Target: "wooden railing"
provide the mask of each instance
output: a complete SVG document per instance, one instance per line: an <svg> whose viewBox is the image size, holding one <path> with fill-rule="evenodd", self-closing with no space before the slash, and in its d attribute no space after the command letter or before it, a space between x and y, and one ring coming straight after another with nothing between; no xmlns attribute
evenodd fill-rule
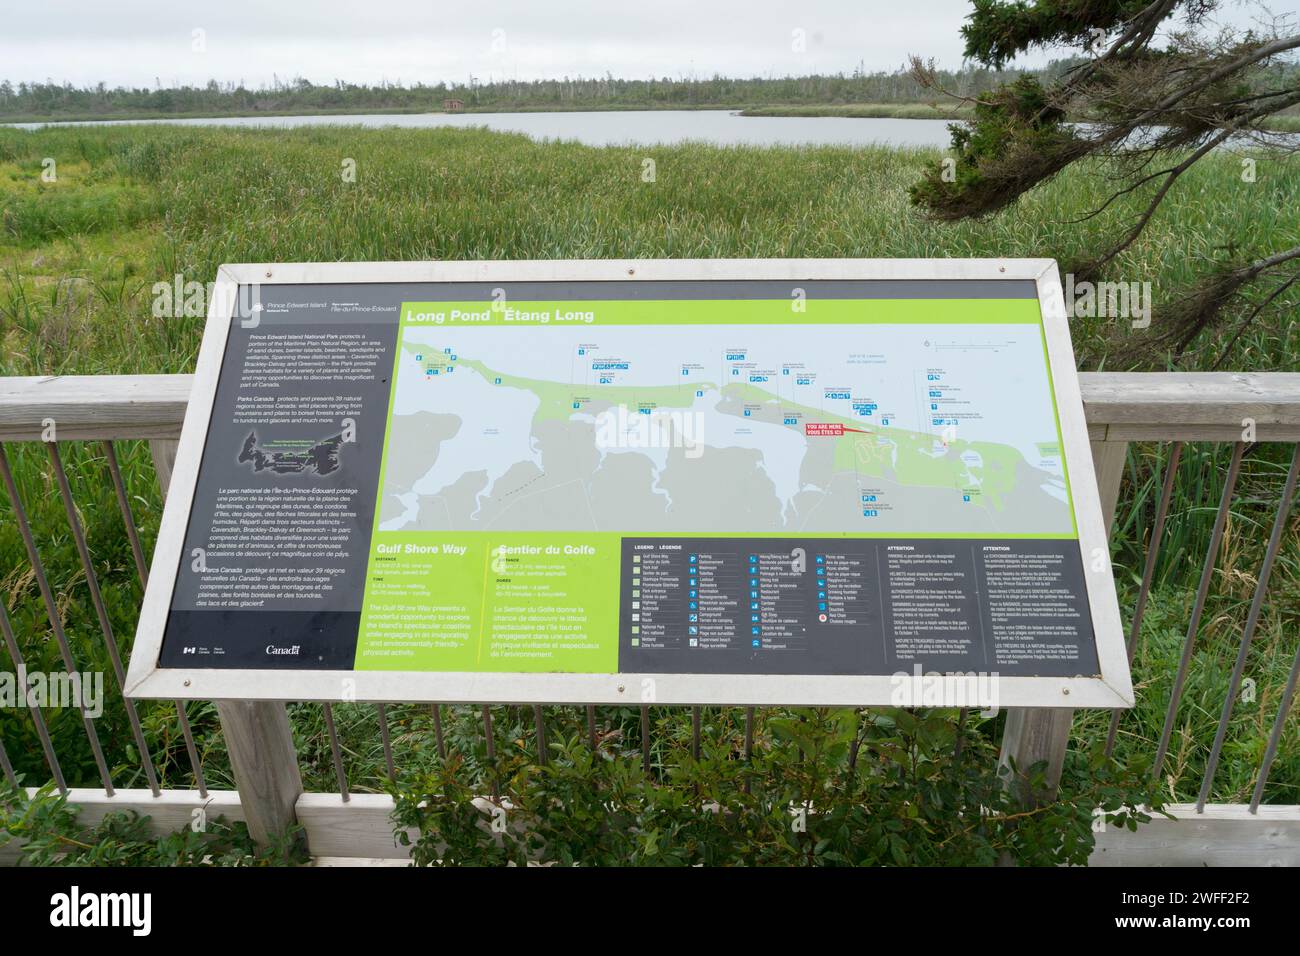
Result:
<svg viewBox="0 0 1300 956"><path fill-rule="evenodd" d="M1084 373L1079 376L1091 438L1095 441L1237 441L1240 437L1243 419L1258 423L1258 442L1291 442L1300 440L1300 373ZM178 439L192 381L191 375L103 375L91 376L0 377L0 441L41 441L47 417L59 423L59 440L148 439Z"/></svg>
<svg viewBox="0 0 1300 956"><path fill-rule="evenodd" d="M1081 373L1080 380L1104 516L1113 522L1130 442L1172 442L1140 589L1130 616L1130 657L1140 628L1183 443L1232 442L1233 452L1206 552L1157 758L1163 760L1179 703L1244 453L1258 443L1292 443L1291 468L1277 495L1277 510L1223 709L1198 803L1169 807L1177 821L1156 821L1130 833L1101 833L1093 860L1097 864L1223 863L1300 865L1300 806L1260 804L1260 796L1280 746L1300 671L1300 635L1288 682L1275 690L1279 703L1250 804L1208 804L1207 797L1251 641L1295 496L1300 450L1300 373ZM264 838L287 822L301 823L317 858L399 858L405 854L392 840L389 796L350 793L329 704L323 704L339 789L332 793L304 793L283 704L222 700L219 710L238 791L208 791L188 729L185 704L176 703L196 783L194 790L114 790L102 764L103 788L66 789L38 708L31 709L53 778L90 821L114 809L134 809L149 815L159 833L187 825L195 808L247 821L254 837ZM98 586L58 451L60 442L102 442L142 581L146 568L116 460L114 441L148 440L161 489L165 495L191 385L190 375L0 378L0 475L5 481L11 519L20 526L33 573L44 583L42 565L4 449L7 443L44 441L98 611ZM1071 712L1062 709L1019 709L1008 713L1002 754L1024 767L1045 759L1058 774L1070 736ZM23 644L1 612L10 662L17 668ZM378 709L390 777L395 774L385 710ZM47 584L41 584L54 631L59 632L58 616ZM12 779L11 764L0 740L0 770ZM105 615L99 615L106 642L115 642ZM139 746L141 761L149 763L148 747Z"/></svg>

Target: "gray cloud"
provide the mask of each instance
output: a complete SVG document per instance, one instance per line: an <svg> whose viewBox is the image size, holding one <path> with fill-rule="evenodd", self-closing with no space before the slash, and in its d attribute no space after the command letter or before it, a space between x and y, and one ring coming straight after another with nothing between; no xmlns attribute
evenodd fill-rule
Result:
<svg viewBox="0 0 1300 956"><path fill-rule="evenodd" d="M42 4L5 1L0 39L0 76L11 79L142 85L244 80L250 86L302 76L316 82L455 81L612 74L619 77L794 75L851 70L861 63L869 70L894 69L913 52L955 67L961 59L960 25L971 8L967 0L912 0L903 4L870 0L750 0L744 3L691 0L526 0L475 4L404 0L132 0L52 0Z"/></svg>

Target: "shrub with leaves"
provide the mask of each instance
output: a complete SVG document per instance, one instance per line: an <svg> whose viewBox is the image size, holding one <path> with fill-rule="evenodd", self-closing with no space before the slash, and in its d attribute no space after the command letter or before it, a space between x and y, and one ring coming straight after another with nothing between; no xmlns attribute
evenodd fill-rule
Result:
<svg viewBox="0 0 1300 956"><path fill-rule="evenodd" d="M187 828L162 836L155 836L150 826L150 818L129 810L107 813L97 824L80 823L77 807L50 784L33 794L0 783L0 847L17 844L20 850L19 864L33 866L226 866L289 865L304 862L299 835L295 833L265 849L256 848L243 823L229 823L223 818L209 819L201 830Z"/></svg>
<svg viewBox="0 0 1300 956"><path fill-rule="evenodd" d="M639 754L620 751L605 739L595 750L581 737L553 741L545 764L504 756L496 774L476 778L463 759L453 756L436 770L395 789L397 838L418 865L766 865L789 866L892 865L991 865L1012 860L1023 865L1085 865L1094 846L1096 822L1133 829L1160 810L1159 798L1148 786L1149 767L1120 767L1097 752L1069 754L1056 797L1029 804L1024 794L1046 792L1045 767L999 769L990 721L959 720L952 711L798 709L768 716L751 759L746 762L738 740L708 736L697 759L687 741L666 742L657 767L645 772ZM494 783L501 796L486 797Z"/></svg>

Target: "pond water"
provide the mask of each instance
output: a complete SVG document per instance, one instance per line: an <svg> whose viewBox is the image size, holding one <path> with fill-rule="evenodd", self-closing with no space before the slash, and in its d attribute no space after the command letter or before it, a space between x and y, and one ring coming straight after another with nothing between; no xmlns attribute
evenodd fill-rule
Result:
<svg viewBox="0 0 1300 956"><path fill-rule="evenodd" d="M656 110L644 111L423 114L376 114L141 120L137 123L281 128L314 125L351 125L411 128L484 126L494 130L524 133L536 139L569 140L592 145L655 145L695 141L723 145L785 146L792 145L876 145L918 147L943 147L949 144L947 121L880 118L812 117L745 117L728 110L680 111ZM36 128L44 124L14 124L24 128ZM118 125L123 120L86 125Z"/></svg>

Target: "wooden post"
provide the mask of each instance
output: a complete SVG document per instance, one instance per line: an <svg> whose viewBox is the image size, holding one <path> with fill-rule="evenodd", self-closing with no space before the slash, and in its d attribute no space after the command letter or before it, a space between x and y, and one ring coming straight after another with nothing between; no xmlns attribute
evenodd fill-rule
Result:
<svg viewBox="0 0 1300 956"><path fill-rule="evenodd" d="M229 700L216 702L234 777L250 834L258 845L265 846L297 823L296 805L303 788L285 704L277 702Z"/></svg>
<svg viewBox="0 0 1300 956"><path fill-rule="evenodd" d="M1073 710L1066 708L1008 708L1001 748L1000 765L1008 768L1013 759L1017 770L1014 776L1008 774L1007 785L1022 788L1021 800L1028 808L1051 800L1059 783L1072 724ZM1043 761L1047 762L1044 788L1035 792L1028 788L1026 777L1030 768Z"/></svg>
<svg viewBox="0 0 1300 956"><path fill-rule="evenodd" d="M234 778L250 835L258 845L265 846L297 824L296 805L303 787L286 706L279 702L228 700L215 702ZM158 439L149 442L160 487L165 499L171 479L178 444L176 440Z"/></svg>
<svg viewBox="0 0 1300 956"><path fill-rule="evenodd" d="M1037 792L1024 792L1024 800L1029 805L1052 799L1058 786L1070 735L1073 711L1067 708L1010 708L1007 713L999 764L1005 767L1013 760L1021 776L1036 764L1046 761L1046 788ZM1092 441L1091 445L1103 519L1108 530L1112 527L1127 453L1127 441ZM1018 780L1011 779L1009 783L1015 786Z"/></svg>
<svg viewBox="0 0 1300 956"><path fill-rule="evenodd" d="M1108 531L1113 528L1114 520L1127 453L1128 441L1093 441L1090 443L1094 460L1094 467L1099 491L1103 522Z"/></svg>
<svg viewBox="0 0 1300 956"><path fill-rule="evenodd" d="M170 439L154 439L149 442L150 450L155 466L156 475L164 500L165 500L173 472L179 441Z"/></svg>

